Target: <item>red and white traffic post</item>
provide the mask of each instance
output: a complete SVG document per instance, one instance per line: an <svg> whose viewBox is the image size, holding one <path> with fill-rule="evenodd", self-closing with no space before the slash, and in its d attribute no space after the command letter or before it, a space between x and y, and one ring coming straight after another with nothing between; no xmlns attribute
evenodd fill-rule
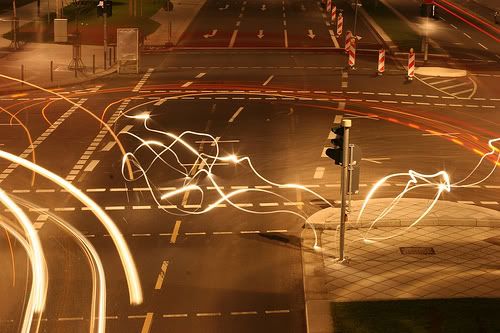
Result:
<svg viewBox="0 0 500 333"><path fill-rule="evenodd" d="M337 24L336 31L337 37L341 36L343 31L343 17L342 13L339 13L338 16L337 20Z"/></svg>
<svg viewBox="0 0 500 333"><path fill-rule="evenodd" d="M385 49L380 49L378 55L378 68L377 73L378 75L382 75L385 71Z"/></svg>
<svg viewBox="0 0 500 333"><path fill-rule="evenodd" d="M328 13L330 13L331 12L332 0L327 0L326 11Z"/></svg>
<svg viewBox="0 0 500 333"><path fill-rule="evenodd" d="M412 81L415 75L415 55L414 50L412 47L408 55L408 72L407 76L408 80Z"/></svg>
<svg viewBox="0 0 500 333"><path fill-rule="evenodd" d="M349 51L351 43L351 39L353 36L351 31L347 31L346 33L345 40L345 53L349 53Z"/></svg>
<svg viewBox="0 0 500 333"><path fill-rule="evenodd" d="M331 11L331 21L332 23L335 22L336 16L336 10L337 10L335 5L333 4Z"/></svg>
<svg viewBox="0 0 500 333"><path fill-rule="evenodd" d="M356 40L354 36L352 36L350 41L350 45L348 57L348 64L351 69L355 69L355 65L356 49Z"/></svg>

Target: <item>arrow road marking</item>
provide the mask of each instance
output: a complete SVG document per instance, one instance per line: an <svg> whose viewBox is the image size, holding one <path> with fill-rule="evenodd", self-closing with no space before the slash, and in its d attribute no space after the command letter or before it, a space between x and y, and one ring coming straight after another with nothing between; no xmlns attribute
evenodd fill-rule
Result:
<svg viewBox="0 0 500 333"><path fill-rule="evenodd" d="M213 29L211 33L210 34L206 34L202 36L205 38L210 38L215 36L218 30L217 29Z"/></svg>
<svg viewBox="0 0 500 333"><path fill-rule="evenodd" d="M259 32L257 36L259 39L263 38L264 36L262 28L260 31L259 29Z"/></svg>
<svg viewBox="0 0 500 333"><path fill-rule="evenodd" d="M312 29L308 29L308 37L311 37L309 38L314 39L316 35L314 34Z"/></svg>

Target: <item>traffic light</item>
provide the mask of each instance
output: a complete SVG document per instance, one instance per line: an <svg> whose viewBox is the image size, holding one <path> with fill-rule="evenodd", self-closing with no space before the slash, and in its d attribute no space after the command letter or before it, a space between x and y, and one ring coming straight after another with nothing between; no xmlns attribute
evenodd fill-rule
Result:
<svg viewBox="0 0 500 333"><path fill-rule="evenodd" d="M111 17L112 15L112 1L110 0L105 0L105 9L107 17Z"/></svg>
<svg viewBox="0 0 500 333"><path fill-rule="evenodd" d="M101 17L102 15L103 17L104 11L104 0L99 0L97 3L97 16Z"/></svg>
<svg viewBox="0 0 500 333"><path fill-rule="evenodd" d="M343 125L338 127L330 129L335 135L336 133L336 137L331 140L332 145L335 147L326 149L325 154L329 157L334 160L336 165L341 165L343 161L343 151L344 133L344 129Z"/></svg>

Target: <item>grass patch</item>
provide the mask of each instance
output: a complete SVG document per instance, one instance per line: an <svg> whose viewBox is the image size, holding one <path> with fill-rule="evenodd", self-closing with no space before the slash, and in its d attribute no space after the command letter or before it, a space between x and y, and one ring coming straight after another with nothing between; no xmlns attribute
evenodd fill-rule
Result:
<svg viewBox="0 0 500 333"><path fill-rule="evenodd" d="M162 2L157 0L143 0L142 15L139 8L137 12L138 17L129 16L128 5L128 0L113 0L113 15L107 19L108 43L116 43L116 28L139 27L141 35L146 36L152 33L159 27L160 24L150 19L162 6ZM68 18L68 34L74 34L78 28L80 35L81 44L97 45L101 45L103 40L103 17L98 17L96 8L94 2L90 5L77 8L72 4L64 8L64 18ZM47 16L44 16L38 25L33 22L20 27L19 40L27 42L53 42L53 24L48 24ZM3 36L11 40L12 37L11 31Z"/></svg>
<svg viewBox="0 0 500 333"><path fill-rule="evenodd" d="M408 333L446 332L461 333L493 333L500 332L500 299L463 298L465 299L412 300L386 301L348 302L332 303L331 308L334 324L334 333L399 333L403 332Z"/></svg>
<svg viewBox="0 0 500 333"><path fill-rule="evenodd" d="M380 1L364 0L363 2L363 7L366 11L381 27L390 37L399 48L402 51L407 51L413 47L416 52L421 50L421 36L413 31L413 30Z"/></svg>

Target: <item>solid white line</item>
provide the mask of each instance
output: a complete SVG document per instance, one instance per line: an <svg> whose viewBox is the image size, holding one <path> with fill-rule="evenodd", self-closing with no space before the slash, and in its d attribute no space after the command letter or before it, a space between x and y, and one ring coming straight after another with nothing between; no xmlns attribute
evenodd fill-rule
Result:
<svg viewBox="0 0 500 333"><path fill-rule="evenodd" d="M230 122L228 123L234 122L234 121L239 114L244 108L245 107L239 107L238 109L232 116L229 120L228 122Z"/></svg>
<svg viewBox="0 0 500 333"><path fill-rule="evenodd" d="M233 47L237 36L238 31L239 30L235 29L232 34L230 42L228 47L231 48Z"/></svg>
<svg viewBox="0 0 500 333"><path fill-rule="evenodd" d="M168 267L168 261L163 261L161 268L161 270L158 276L155 286L155 290L160 290L162 286L166 271Z"/></svg>
<svg viewBox="0 0 500 333"><path fill-rule="evenodd" d="M107 143L101 150L102 151L110 151L112 148L116 143L115 141L111 141Z"/></svg>
<svg viewBox="0 0 500 333"><path fill-rule="evenodd" d="M181 221L179 220L177 220L174 226L174 228L171 236L170 243L175 243L179 233L179 229L181 224Z"/></svg>
<svg viewBox="0 0 500 333"><path fill-rule="evenodd" d="M87 166L84 170L84 172L92 172L99 162L99 160L92 160Z"/></svg>
<svg viewBox="0 0 500 333"><path fill-rule="evenodd" d="M274 75L270 75L269 78L261 85L266 86L274 77Z"/></svg>
<svg viewBox="0 0 500 333"><path fill-rule="evenodd" d="M315 179L319 179L323 178L324 173L325 169L324 167L317 167L314 174L313 178Z"/></svg>
<svg viewBox="0 0 500 333"><path fill-rule="evenodd" d="M189 86L194 83L191 81L187 81L189 82L184 83L181 87L182 87L184 88Z"/></svg>
<svg viewBox="0 0 500 333"><path fill-rule="evenodd" d="M149 333L150 331L153 318L153 314L152 312L148 312L146 315L146 317L142 328L141 333Z"/></svg>

